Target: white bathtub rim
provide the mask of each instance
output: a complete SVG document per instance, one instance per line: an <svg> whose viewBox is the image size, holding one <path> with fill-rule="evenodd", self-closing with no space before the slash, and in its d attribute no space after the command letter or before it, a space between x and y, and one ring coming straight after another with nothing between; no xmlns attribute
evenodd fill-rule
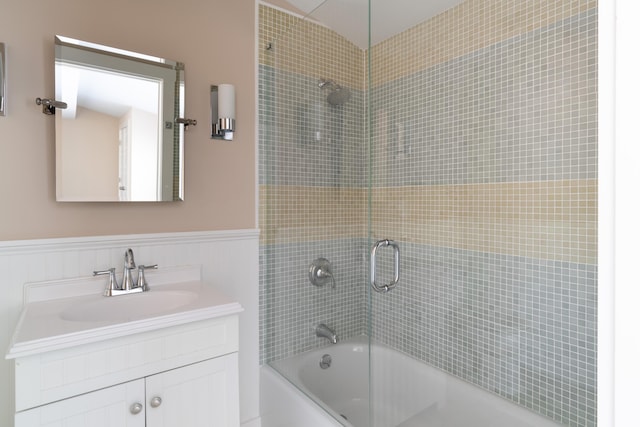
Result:
<svg viewBox="0 0 640 427"><path fill-rule="evenodd" d="M416 363L425 369L432 370L434 375L443 376L449 384L466 388L472 391L472 395L479 400L496 401L496 410L503 414L520 419L526 417L528 425L539 427L557 427L562 426L553 420L542 415L488 390L464 380L447 372L422 362L408 355L393 349L383 344L373 341L373 345L385 351L392 352L394 357L398 357L401 365L408 363ZM340 418L340 414L320 398L305 385L303 380L297 374L298 380L293 379L280 372L277 368L292 360L301 361L306 359L319 360L321 355L325 353L335 353L335 351L345 347L357 347L368 346L369 337L365 335L360 335L340 342L336 345L329 345L304 352L286 359L274 362L275 366L268 367L287 384L307 400L313 403L317 409L330 415L344 426L353 426ZM302 369L297 367L288 369L289 373ZM366 348L358 352L364 352L369 350Z"/></svg>

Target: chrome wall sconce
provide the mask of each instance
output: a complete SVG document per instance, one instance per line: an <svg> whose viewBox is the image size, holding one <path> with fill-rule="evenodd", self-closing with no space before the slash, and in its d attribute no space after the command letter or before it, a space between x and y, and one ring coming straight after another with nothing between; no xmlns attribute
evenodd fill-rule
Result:
<svg viewBox="0 0 640 427"><path fill-rule="evenodd" d="M211 106L211 138L232 141L235 130L235 89L233 85L229 84L211 85L211 94L210 98Z"/></svg>
<svg viewBox="0 0 640 427"><path fill-rule="evenodd" d="M4 43L0 43L0 116L5 116L6 112L6 69L5 48Z"/></svg>

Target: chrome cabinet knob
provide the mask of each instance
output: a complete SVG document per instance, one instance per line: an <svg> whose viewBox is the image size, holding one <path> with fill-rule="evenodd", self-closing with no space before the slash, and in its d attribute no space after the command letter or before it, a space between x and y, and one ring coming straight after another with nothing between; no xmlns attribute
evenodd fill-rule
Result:
<svg viewBox="0 0 640 427"><path fill-rule="evenodd" d="M154 408L155 408L159 407L162 403L162 399L158 396L154 396L150 401L150 406Z"/></svg>
<svg viewBox="0 0 640 427"><path fill-rule="evenodd" d="M130 410L131 414L135 415L139 414L142 410L143 409L143 405L139 403L135 403L130 406Z"/></svg>

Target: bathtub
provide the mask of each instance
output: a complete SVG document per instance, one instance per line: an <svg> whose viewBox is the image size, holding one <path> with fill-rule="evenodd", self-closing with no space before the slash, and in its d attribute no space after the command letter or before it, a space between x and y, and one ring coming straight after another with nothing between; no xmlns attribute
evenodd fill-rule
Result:
<svg viewBox="0 0 640 427"><path fill-rule="evenodd" d="M371 415L369 411L368 365L369 351L367 337L357 338L304 353L281 361L273 362L272 367L264 366L261 377L262 427L330 427L334 426L365 427L559 427L556 423L508 401L380 344L373 344L371 352L373 379L371 383ZM320 361L327 353L331 358L330 367L321 369Z"/></svg>

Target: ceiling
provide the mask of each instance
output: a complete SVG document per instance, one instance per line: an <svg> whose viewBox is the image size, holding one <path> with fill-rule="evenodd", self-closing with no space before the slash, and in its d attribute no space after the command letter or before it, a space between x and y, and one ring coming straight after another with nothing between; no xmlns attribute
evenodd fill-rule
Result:
<svg viewBox="0 0 640 427"><path fill-rule="evenodd" d="M406 30L463 2L465 0L371 0L371 44L374 45L390 37ZM363 49L368 48L368 15L368 0L287 0L290 4L332 29Z"/></svg>
<svg viewBox="0 0 640 427"><path fill-rule="evenodd" d="M77 108L81 107L118 118L135 109L158 115L162 87L160 81L97 68L82 67L71 64L56 63L56 98L66 102L69 107L61 112L64 118L75 118Z"/></svg>

